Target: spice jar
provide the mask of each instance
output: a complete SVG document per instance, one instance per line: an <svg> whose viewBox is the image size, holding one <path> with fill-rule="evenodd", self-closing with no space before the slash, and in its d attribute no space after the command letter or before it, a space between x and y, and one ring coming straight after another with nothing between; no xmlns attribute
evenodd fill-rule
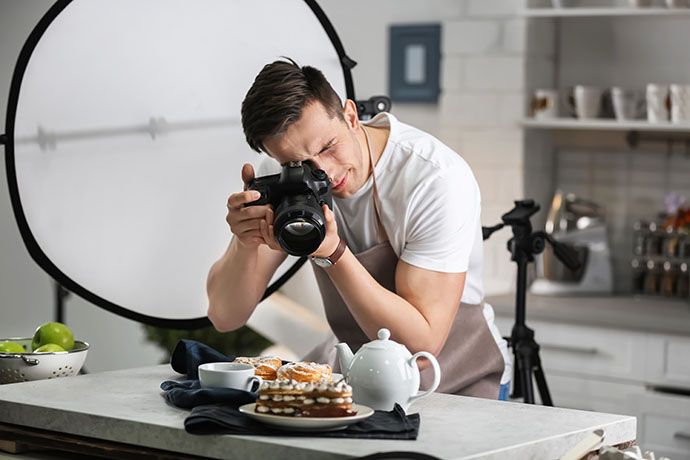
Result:
<svg viewBox="0 0 690 460"><path fill-rule="evenodd" d="M661 245L662 251L662 255L669 258L672 258L676 256L678 251L679 234L671 227L667 227L665 231L662 234Z"/></svg>
<svg viewBox="0 0 690 460"><path fill-rule="evenodd" d="M632 275L632 289L633 293L639 294L644 292L645 281L646 273L646 265L638 259L634 259L631 261Z"/></svg>
<svg viewBox="0 0 690 460"><path fill-rule="evenodd" d="M663 270L660 281L660 294L665 296L672 297L676 295L676 287L679 270L677 264L674 264L669 261L665 261L663 264Z"/></svg>
<svg viewBox="0 0 690 460"><path fill-rule="evenodd" d="M658 294L659 290L660 276L659 269L653 260L648 260L646 264L646 271L643 292L647 294L653 295Z"/></svg>
<svg viewBox="0 0 690 460"><path fill-rule="evenodd" d="M688 263L684 262L679 264L679 271L678 278L676 286L676 293L677 297L688 299L690 296L690 273L688 270Z"/></svg>
<svg viewBox="0 0 690 460"><path fill-rule="evenodd" d="M677 257L684 259L690 259L690 235L688 235L688 230L682 227L678 232Z"/></svg>
<svg viewBox="0 0 690 460"><path fill-rule="evenodd" d="M645 248L644 253L646 256L650 256L659 255L661 252L661 245L662 235L658 228L656 223L652 222L649 226L649 231L645 239Z"/></svg>
<svg viewBox="0 0 690 460"><path fill-rule="evenodd" d="M633 225L633 254L639 256L645 255L646 247L646 239L649 232L649 224L644 221L636 221Z"/></svg>

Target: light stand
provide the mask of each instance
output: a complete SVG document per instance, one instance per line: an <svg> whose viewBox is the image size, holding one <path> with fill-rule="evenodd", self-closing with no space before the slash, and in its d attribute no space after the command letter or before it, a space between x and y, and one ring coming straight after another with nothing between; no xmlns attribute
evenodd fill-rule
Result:
<svg viewBox="0 0 690 460"><path fill-rule="evenodd" d="M571 270L577 270L581 264L576 253L543 231L533 232L530 217L541 208L532 199L516 201L513 209L502 216L502 223L491 227L482 227L483 239L488 239L492 233L508 225L512 227L513 235L506 246L511 253L511 260L517 263L516 308L515 322L508 342L514 353L514 373L512 398L524 398L525 403L534 404L532 373L536 381L542 403L548 406L553 406L539 355L539 346L534 339L534 331L526 326L525 319L527 276L527 265L534 260L534 255L542 252L547 241L551 244L558 259Z"/></svg>

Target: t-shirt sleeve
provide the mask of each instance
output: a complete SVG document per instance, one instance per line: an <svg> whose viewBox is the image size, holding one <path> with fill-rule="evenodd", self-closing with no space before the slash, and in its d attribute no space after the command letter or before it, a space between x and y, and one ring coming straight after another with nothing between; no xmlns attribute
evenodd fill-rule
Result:
<svg viewBox="0 0 690 460"><path fill-rule="evenodd" d="M411 197L407 210L408 215L404 246L400 258L409 264L429 270L452 273L462 273L468 270L470 258L476 235L480 227L480 193L478 185L468 166L463 165L460 171L449 170L427 179L417 187Z"/></svg>
<svg viewBox="0 0 690 460"><path fill-rule="evenodd" d="M258 165L255 161L255 177L259 177L276 174L281 172L281 167L279 163L275 160L266 154L262 154L258 161Z"/></svg>

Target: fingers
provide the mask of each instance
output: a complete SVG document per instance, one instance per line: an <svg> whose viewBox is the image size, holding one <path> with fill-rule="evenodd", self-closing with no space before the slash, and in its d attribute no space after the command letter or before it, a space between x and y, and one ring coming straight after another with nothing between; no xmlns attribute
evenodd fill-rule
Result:
<svg viewBox="0 0 690 460"><path fill-rule="evenodd" d="M241 174L242 180L244 182L246 191L247 187L251 181L255 178L254 169L252 165L246 162L243 166Z"/></svg>
<svg viewBox="0 0 690 460"><path fill-rule="evenodd" d="M327 236L335 234L337 235L337 226L334 213L333 213L326 203L322 207L322 208L326 222L326 234Z"/></svg>
<svg viewBox="0 0 690 460"><path fill-rule="evenodd" d="M231 194L227 202L228 208L243 209L244 205L252 202L258 200L261 196L260 192L255 190L247 191ZM258 209L262 206L257 206Z"/></svg>
<svg viewBox="0 0 690 460"><path fill-rule="evenodd" d="M263 239L268 246L272 249L277 250L281 250L280 246L274 235L274 227L272 224L273 219L272 215L272 211L267 212L267 218L260 221L260 231Z"/></svg>

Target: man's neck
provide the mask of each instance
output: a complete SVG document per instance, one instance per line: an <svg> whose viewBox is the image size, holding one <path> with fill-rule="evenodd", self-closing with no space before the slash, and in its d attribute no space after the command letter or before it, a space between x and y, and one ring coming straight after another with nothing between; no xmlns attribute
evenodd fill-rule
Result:
<svg viewBox="0 0 690 460"><path fill-rule="evenodd" d="M380 159L385 149L390 131L390 128L378 127L374 127L365 125L361 125L362 129L363 152L367 157L367 161L370 165L370 171L373 169ZM369 152L366 135L364 133L364 129L369 137L371 152ZM373 159L373 165L369 162Z"/></svg>

